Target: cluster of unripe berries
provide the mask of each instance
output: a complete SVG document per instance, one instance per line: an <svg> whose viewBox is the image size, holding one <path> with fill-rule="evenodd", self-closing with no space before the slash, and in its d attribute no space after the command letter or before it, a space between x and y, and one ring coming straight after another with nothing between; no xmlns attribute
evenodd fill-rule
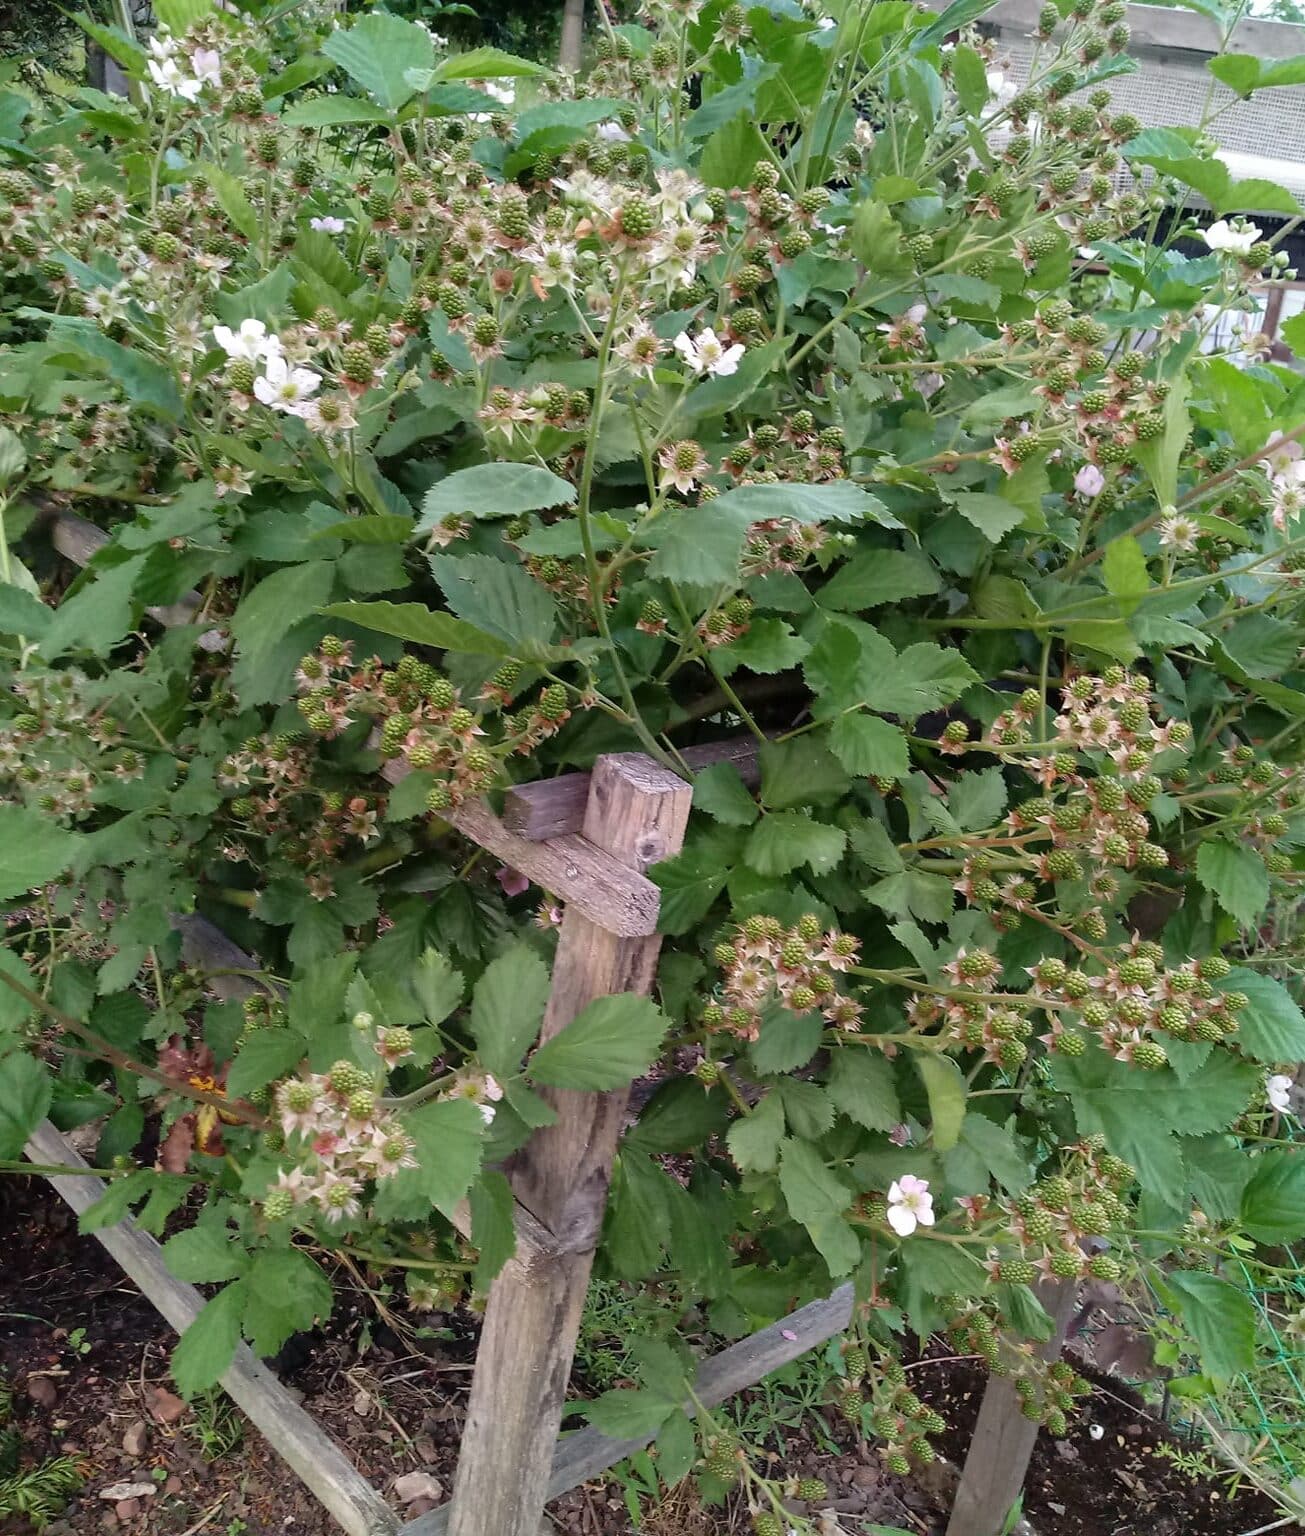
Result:
<svg viewBox="0 0 1305 1536"><path fill-rule="evenodd" d="M84 673L72 668L34 682L18 677L11 682L15 712L0 724L0 785L47 815L62 820L76 820L92 810L96 788L104 779L132 780L144 774L145 757L133 748L123 745L120 727L93 699Z"/></svg>
<svg viewBox="0 0 1305 1536"><path fill-rule="evenodd" d="M433 812L445 810L490 787L497 778L502 758L510 752L528 752L558 729L570 715L568 689L559 682L545 686L531 704L511 715L506 711L519 690L522 670L518 662L504 662L483 686L478 700L491 714L501 711L499 739L489 745L485 726L490 715L466 706L457 687L433 666L408 653L391 669L376 658L354 667L343 642L328 635L315 653L305 657L299 668L300 710L309 729L321 736L339 735L358 717L375 722L377 747L385 759L402 759L411 769L441 776L428 790L427 806Z"/></svg>
<svg viewBox="0 0 1305 1536"><path fill-rule="evenodd" d="M1047 1362L1028 1341L1014 1339L1004 1332L989 1311L977 1303L959 1298L943 1298L943 1309L948 1314L947 1335L957 1353L979 1355L991 1375L1012 1379L1023 1417L1044 1424L1053 1437L1063 1435L1076 1399L1092 1392L1091 1383L1083 1378L1063 1359ZM1030 1283L1022 1279L1011 1283Z"/></svg>
<svg viewBox="0 0 1305 1536"><path fill-rule="evenodd" d="M817 1010L834 1026L854 1033L859 1027L861 1004L839 992L835 977L855 964L860 946L851 935L825 929L817 916L809 914L787 929L776 918L757 915L743 921L732 940L718 943L713 955L723 974L719 1001L713 1000L704 1007L701 1020L708 1031L727 1031L743 1039L755 1039L759 1032L763 1008L774 1001L798 1015Z"/></svg>
<svg viewBox="0 0 1305 1536"><path fill-rule="evenodd" d="M937 1412L926 1405L908 1385L905 1369L896 1358L885 1356L872 1365L866 1348L857 1341L845 1346L842 1359L844 1373L838 1391L837 1405L841 1415L858 1429L875 1437L887 1468L898 1476L908 1475L913 1465L929 1465L937 1455L929 1437L942 1433L947 1425Z"/></svg>
<svg viewBox="0 0 1305 1536"><path fill-rule="evenodd" d="M996 1205L1002 1217L1001 1242L990 1251L987 1267L991 1278L999 1283L1031 1285L1042 1279L1072 1280L1089 1277L1112 1282L1120 1280L1123 1266L1098 1240L1127 1226L1130 1210L1123 1197L1137 1181L1136 1168L1107 1151L1102 1137L1092 1135L1067 1151L1060 1172L1043 1178L1014 1198Z"/></svg>

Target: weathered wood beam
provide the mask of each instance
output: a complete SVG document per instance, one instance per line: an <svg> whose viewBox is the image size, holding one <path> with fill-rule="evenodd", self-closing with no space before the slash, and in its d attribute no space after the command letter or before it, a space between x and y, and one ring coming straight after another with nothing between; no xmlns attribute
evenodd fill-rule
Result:
<svg viewBox="0 0 1305 1536"><path fill-rule="evenodd" d="M589 772L578 772L510 787L505 794L503 824L511 832L530 841L542 841L578 832L582 829L591 780ZM727 763L736 769L745 785L753 788L760 780L758 744L751 735L682 749L678 754L686 767L695 772L718 763Z"/></svg>
<svg viewBox="0 0 1305 1536"><path fill-rule="evenodd" d="M846 1283L824 1299L811 1303L774 1324L713 1355L700 1366L693 1385L695 1398L709 1408L720 1404L848 1328L852 1317L853 1287ZM590 1427L561 1437L555 1447L547 1494L550 1500L599 1475L651 1443L652 1436L626 1440L613 1439ZM443 1536L448 1527L449 1505L445 1505L404 1525L402 1536ZM684 1406L691 1417L697 1410L691 1401ZM540 1536L552 1536L552 1527L547 1525Z"/></svg>
<svg viewBox="0 0 1305 1536"><path fill-rule="evenodd" d="M272 1447L351 1536L394 1536L400 1521L339 1448L268 1369L243 1343L220 1384ZM128 1219L93 1234L174 1330L181 1334L203 1307L206 1299L195 1287L175 1279L167 1267L159 1244ZM88 1166L48 1120L31 1135L25 1149L28 1158L36 1164L84 1168ZM58 1194L79 1215L100 1199L107 1186L91 1174L47 1175Z"/></svg>
<svg viewBox="0 0 1305 1536"><path fill-rule="evenodd" d="M586 837L574 832L542 843L511 832L483 800L473 800L441 813L457 830L578 912L620 938L640 938L655 934L660 906L660 889L639 870L623 864ZM385 762L380 773L391 785L400 782L411 771L406 763L396 759Z"/></svg>
<svg viewBox="0 0 1305 1536"><path fill-rule="evenodd" d="M528 1263L519 1256L508 1263L491 1287L472 1385L448 1526L450 1536L538 1536L593 1256L601 1229L613 1161L629 1089L605 1093L540 1089L558 1116L555 1123L536 1131L510 1167L514 1193L555 1238L557 1251ZM582 838L563 838L549 844L518 843L537 852L570 842L587 842L607 860L637 873L680 849L693 795L690 784L637 753L599 757L593 772ZM540 1040L553 1039L592 1002L612 994L651 992L661 938L613 931L612 913L570 900L565 910Z"/></svg>

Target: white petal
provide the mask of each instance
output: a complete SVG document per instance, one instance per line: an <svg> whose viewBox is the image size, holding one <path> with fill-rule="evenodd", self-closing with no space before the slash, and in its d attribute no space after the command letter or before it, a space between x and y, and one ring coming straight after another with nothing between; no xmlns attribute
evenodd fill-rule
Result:
<svg viewBox="0 0 1305 1536"><path fill-rule="evenodd" d="M905 1206L899 1205L890 1205L887 1217L889 1224L898 1235L904 1237L911 1235L915 1231L917 1224L917 1218L916 1213Z"/></svg>

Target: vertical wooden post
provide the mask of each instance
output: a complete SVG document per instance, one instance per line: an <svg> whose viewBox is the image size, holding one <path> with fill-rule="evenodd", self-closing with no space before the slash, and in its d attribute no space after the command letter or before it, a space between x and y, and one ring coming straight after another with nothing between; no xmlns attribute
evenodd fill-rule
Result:
<svg viewBox="0 0 1305 1536"><path fill-rule="evenodd" d="M582 58L585 0L564 0L559 51L559 68L567 74L577 74L580 70ZM597 0L597 4L602 4L604 0Z"/></svg>
<svg viewBox="0 0 1305 1536"><path fill-rule="evenodd" d="M545 1095L558 1114L556 1124L536 1132L511 1169L516 1198L550 1231L554 1246L511 1260L492 1286L476 1364L448 1528L449 1536L537 1536L591 1265L604 1214L611 1167L628 1097L625 1090L604 1094L549 1089ZM640 754L616 754L599 758L593 770L583 829L584 839L639 872L680 850L690 807L692 786ZM648 993L652 989L660 937L618 938L571 906L564 915L541 1041L555 1036L596 998L621 992Z"/></svg>
<svg viewBox="0 0 1305 1536"><path fill-rule="evenodd" d="M945 1536L1001 1536L1008 1515L1023 1486L1040 1426L1022 1415L1019 1398L1010 1379L994 1376L987 1385ZM1060 1354L1078 1295L1078 1284L1068 1281L1047 1281L1038 1287L1038 1298L1053 1320L1053 1335L1039 1350L1044 1360L1053 1360Z"/></svg>

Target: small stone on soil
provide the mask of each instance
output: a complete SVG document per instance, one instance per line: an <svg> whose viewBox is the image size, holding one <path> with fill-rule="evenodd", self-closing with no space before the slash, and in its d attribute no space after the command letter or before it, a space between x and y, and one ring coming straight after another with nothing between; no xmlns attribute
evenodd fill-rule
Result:
<svg viewBox="0 0 1305 1536"><path fill-rule="evenodd" d="M163 1387L153 1387L148 1394L148 1404L149 1410L154 1419L161 1424L170 1425L181 1419L187 1411L187 1403Z"/></svg>
<svg viewBox="0 0 1305 1536"><path fill-rule="evenodd" d="M393 1484L394 1494L405 1506L419 1500L429 1499L438 1502L443 1496L443 1485L428 1472L414 1471L398 1477Z"/></svg>
<svg viewBox="0 0 1305 1536"><path fill-rule="evenodd" d="M123 1481L115 1483L100 1491L98 1497L103 1500L118 1502L150 1497L156 1493L156 1485L152 1483Z"/></svg>
<svg viewBox="0 0 1305 1536"><path fill-rule="evenodd" d="M148 1424L143 1420L137 1420L128 1429L123 1436L122 1447L125 1453L133 1458L137 1458L143 1455L149 1443L150 1431Z"/></svg>
<svg viewBox="0 0 1305 1536"><path fill-rule="evenodd" d="M52 1407L57 1400L57 1391L53 1383L46 1375L34 1375L28 1378L27 1389L28 1397L39 1406L46 1408Z"/></svg>

